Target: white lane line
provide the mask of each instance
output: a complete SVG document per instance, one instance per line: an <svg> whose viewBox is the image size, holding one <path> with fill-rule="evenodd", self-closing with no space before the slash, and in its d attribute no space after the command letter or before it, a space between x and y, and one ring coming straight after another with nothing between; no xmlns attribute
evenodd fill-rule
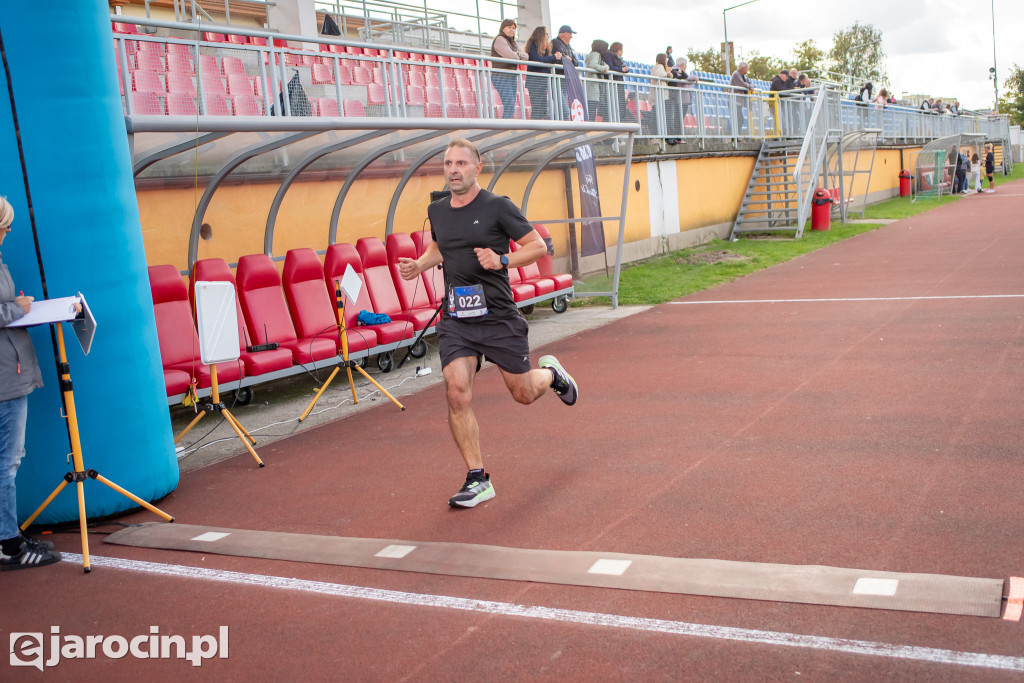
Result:
<svg viewBox="0 0 1024 683"><path fill-rule="evenodd" d="M398 604L452 609L515 617L688 636L780 646L800 647L842 653L918 661L934 664L947 664L1024 672L1024 657L1016 657L893 644L738 628L514 604L426 594L420 594L289 578L113 558L91 556L92 566L169 576L307 592L333 596L372 600ZM81 555L61 552L65 562L81 564L83 559Z"/></svg>
<svg viewBox="0 0 1024 683"><path fill-rule="evenodd" d="M1024 298L1024 294L998 294L994 295L962 295L938 296L879 297L841 298L789 299L732 300L696 301L671 301L666 303L676 305L732 304L775 303L811 303L834 302L862 302L895 301L942 300L996 299L1013 298Z"/></svg>

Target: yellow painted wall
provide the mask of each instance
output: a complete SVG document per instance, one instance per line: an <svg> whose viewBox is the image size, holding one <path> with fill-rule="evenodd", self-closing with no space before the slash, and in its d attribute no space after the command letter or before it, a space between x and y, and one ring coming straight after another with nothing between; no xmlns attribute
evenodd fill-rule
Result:
<svg viewBox="0 0 1024 683"><path fill-rule="evenodd" d="M755 161L754 156L726 156L676 160L680 232L732 222L741 204ZM275 182L223 186L215 194L204 219L213 230L212 240L200 240L198 258L221 258L234 263L242 255L262 252L267 213L279 185ZM171 264L180 270L187 269L188 239L195 207L203 188L139 189L138 199L147 259L150 264ZM282 255L292 248L307 247L323 251L328 245L330 217L343 177L294 183L282 203L274 235L273 254ZM367 178L354 184L343 206L337 241L353 243L365 235L384 239L388 208L398 178ZM552 235L557 257L567 254L569 224L550 224L548 221L567 218L563 173L559 168L542 172L533 186L526 213L532 223L546 223ZM438 174L416 176L408 182L396 210L396 232L414 232L424 227L430 191L443 188L443 181ZM651 233L646 163L636 162L629 172L625 243L649 240ZM624 167L608 164L597 168L602 210L605 215L618 214L621 205ZM898 188L899 150L879 150L876 155L869 191L876 192ZM530 173L506 173L494 189L521 205ZM605 223L606 246L617 243L618 221ZM575 215L580 215L578 182L574 169L570 175L573 189ZM904 150L904 162L912 169L913 150ZM853 197L864 192L864 180L858 177ZM480 184L486 187L492 177L486 172L480 175ZM866 170L870 156L862 156L859 166Z"/></svg>
<svg viewBox="0 0 1024 683"><path fill-rule="evenodd" d="M681 160L677 162L677 181L680 204L679 211L681 231L733 221L739 210L756 160L754 156L744 157L718 157Z"/></svg>

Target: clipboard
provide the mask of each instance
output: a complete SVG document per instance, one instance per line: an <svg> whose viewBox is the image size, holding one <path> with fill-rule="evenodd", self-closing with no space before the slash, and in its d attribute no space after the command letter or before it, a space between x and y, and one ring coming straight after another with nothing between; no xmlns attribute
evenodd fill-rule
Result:
<svg viewBox="0 0 1024 683"><path fill-rule="evenodd" d="M26 327L44 324L59 323L70 321L84 353L88 356L95 333L96 321L83 295L79 292L74 296L33 302L30 312L21 318L8 324L8 327ZM79 314L74 311L74 304L81 304L83 311Z"/></svg>

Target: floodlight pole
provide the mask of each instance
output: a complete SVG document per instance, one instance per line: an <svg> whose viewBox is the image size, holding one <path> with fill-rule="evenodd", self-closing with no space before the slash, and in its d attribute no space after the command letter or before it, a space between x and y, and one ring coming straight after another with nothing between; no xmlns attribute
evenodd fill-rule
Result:
<svg viewBox="0 0 1024 683"><path fill-rule="evenodd" d="M850 81L851 91L855 90L855 82L853 76L853 55L856 50L881 42L882 38L870 42L848 48L849 64L848 63Z"/></svg>
<svg viewBox="0 0 1024 683"><path fill-rule="evenodd" d="M728 39L726 17L726 12L739 7L757 2L759 0L747 0L749 1L723 9L723 24L725 44L725 75L731 75L729 42Z"/></svg>
<svg viewBox="0 0 1024 683"><path fill-rule="evenodd" d="M992 14L993 48L993 64L992 75L995 93L995 100L994 111L997 115L999 113L998 90L997 65L995 30L994 3L994 0L992 0Z"/></svg>

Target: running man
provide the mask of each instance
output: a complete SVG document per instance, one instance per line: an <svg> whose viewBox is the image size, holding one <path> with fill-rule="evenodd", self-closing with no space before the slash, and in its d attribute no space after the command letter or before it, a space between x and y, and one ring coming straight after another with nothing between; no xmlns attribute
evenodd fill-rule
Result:
<svg viewBox="0 0 1024 683"><path fill-rule="evenodd" d="M479 151L470 141L459 139L450 142L444 158L444 173L451 196L428 205L433 242L418 259L399 258L399 268L403 279L410 280L443 263L446 295L438 335L443 375L446 383L450 430L468 469L466 482L448 502L453 507L470 508L495 497L495 490L484 467L479 440L479 427L471 406L473 380L483 357L497 365L512 397L521 404L531 404L551 388L567 406L575 404L578 394L577 384L552 355L540 357L537 369L531 369L527 322L514 303L507 268L532 265L546 254L546 244L511 200L482 189L476 180L483 166ZM510 239L516 241L520 248L510 253Z"/></svg>

